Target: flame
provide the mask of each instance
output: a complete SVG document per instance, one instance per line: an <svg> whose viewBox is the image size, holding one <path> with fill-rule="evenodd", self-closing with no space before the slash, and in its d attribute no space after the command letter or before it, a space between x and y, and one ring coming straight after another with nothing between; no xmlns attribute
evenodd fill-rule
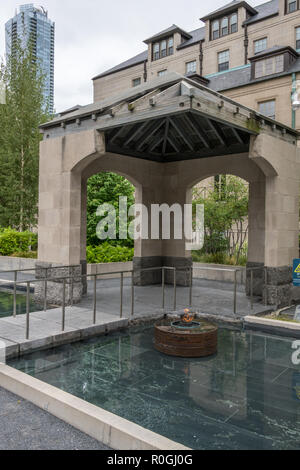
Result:
<svg viewBox="0 0 300 470"><path fill-rule="evenodd" d="M193 321L195 317L194 314L191 313L189 309L185 309L184 311L184 315L182 316L182 320L183 322L188 324L192 322Z"/></svg>

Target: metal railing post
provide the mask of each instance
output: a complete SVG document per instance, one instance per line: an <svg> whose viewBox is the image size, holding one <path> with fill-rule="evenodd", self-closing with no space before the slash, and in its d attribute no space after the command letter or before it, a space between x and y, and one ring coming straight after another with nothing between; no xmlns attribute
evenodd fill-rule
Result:
<svg viewBox="0 0 300 470"><path fill-rule="evenodd" d="M27 282L26 285L26 340L29 340L30 333L29 329L30 331L30 282Z"/></svg>
<svg viewBox="0 0 300 470"><path fill-rule="evenodd" d="M165 269L166 268L162 267L162 310L166 309L165 308Z"/></svg>
<svg viewBox="0 0 300 470"><path fill-rule="evenodd" d="M176 311L177 307L177 275L176 277L177 271L175 267L174 269L174 311Z"/></svg>
<svg viewBox="0 0 300 470"><path fill-rule="evenodd" d="M135 312L135 301L134 296L135 292L134 287L134 271L132 271L131 276L131 317L133 317Z"/></svg>
<svg viewBox="0 0 300 470"><path fill-rule="evenodd" d="M63 279L63 284L62 301L62 330L64 333L65 329L65 309L66 291L66 279Z"/></svg>
<svg viewBox="0 0 300 470"><path fill-rule="evenodd" d="M123 294L124 278L124 274L125 273L121 272L120 283L120 318L124 317L123 316Z"/></svg>
<svg viewBox="0 0 300 470"><path fill-rule="evenodd" d="M95 274L94 277L94 294L93 311L93 323L95 326L97 319L97 285L97 274Z"/></svg>
<svg viewBox="0 0 300 470"><path fill-rule="evenodd" d="M192 300L193 294L193 267L191 267L190 270L190 282L189 299L189 307L192 308L192 304L193 304Z"/></svg>
<svg viewBox="0 0 300 470"><path fill-rule="evenodd" d="M236 315L237 311L237 272L235 269L234 274L234 315Z"/></svg>
<svg viewBox="0 0 300 470"><path fill-rule="evenodd" d="M251 272L251 273L250 277L251 275L250 288L251 304L251 310L252 312L254 308L253 293L253 277L254 273L252 269Z"/></svg>
<svg viewBox="0 0 300 470"><path fill-rule="evenodd" d="M48 281L47 282L48 274L48 268L45 268L45 276L44 293L44 310L46 313L47 309L47 297Z"/></svg>
<svg viewBox="0 0 300 470"><path fill-rule="evenodd" d="M13 317L16 317L17 313L17 284L16 286L17 280L17 271L15 271L14 274L14 282L13 299Z"/></svg>

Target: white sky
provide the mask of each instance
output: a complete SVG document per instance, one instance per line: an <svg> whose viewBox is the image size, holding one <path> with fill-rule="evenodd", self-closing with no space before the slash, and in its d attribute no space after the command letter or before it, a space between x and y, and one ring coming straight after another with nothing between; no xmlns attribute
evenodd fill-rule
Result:
<svg viewBox="0 0 300 470"><path fill-rule="evenodd" d="M36 5L42 5L49 11L49 16L56 24L55 71L55 109L60 111L76 104L87 104L92 102L92 77L146 49L143 40L168 27L174 23L188 31L195 29L203 25L199 18L229 2L231 0L210 0L210 2L194 0L120 0L40 0ZM29 1L18 2L14 0L0 0L0 56L4 57L5 49L5 37L4 26L6 21L14 15L16 9L20 4L33 3ZM253 6L263 3L267 0L250 0L249 4Z"/></svg>

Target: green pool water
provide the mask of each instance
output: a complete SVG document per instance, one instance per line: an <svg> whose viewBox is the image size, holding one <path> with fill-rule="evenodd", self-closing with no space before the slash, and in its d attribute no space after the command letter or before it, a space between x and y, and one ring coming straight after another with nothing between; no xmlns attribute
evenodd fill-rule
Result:
<svg viewBox="0 0 300 470"><path fill-rule="evenodd" d="M300 449L300 366L292 364L293 340L289 338L270 336L252 332L244 332L227 329L219 329L219 353L215 356L203 359L175 359L156 352L153 347L153 327L95 339L33 354L22 359L10 361L10 365L35 377L160 434L195 449Z"/></svg>
<svg viewBox="0 0 300 470"><path fill-rule="evenodd" d="M4 291L0 291L0 318L10 316L13 314L13 291L6 291L2 290ZM26 313L26 295L24 294L18 293L16 298L17 300L16 304L17 306L17 315L21 314ZM31 297L30 300L30 311L38 311L42 309L35 303Z"/></svg>

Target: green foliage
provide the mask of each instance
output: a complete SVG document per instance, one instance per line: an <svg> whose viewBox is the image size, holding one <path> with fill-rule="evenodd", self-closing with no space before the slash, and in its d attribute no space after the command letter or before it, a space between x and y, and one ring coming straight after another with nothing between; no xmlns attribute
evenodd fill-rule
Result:
<svg viewBox="0 0 300 470"><path fill-rule="evenodd" d="M203 204L205 209L205 242L204 247L198 255L192 255L196 258L202 257L202 262L211 262L225 264L235 261L235 265L244 262L244 252L243 254L247 231L244 231L244 222L248 214L248 187L241 179L230 175L220 179L221 183L221 188L213 187L205 197L201 194L197 194L197 188L194 192L194 204ZM203 254L205 259L209 259L212 261L203 261ZM232 235L234 226L235 230L235 236Z"/></svg>
<svg viewBox="0 0 300 470"><path fill-rule="evenodd" d="M106 203L110 204L118 211L119 197L124 196L128 197L128 208L134 204L134 186L132 186L130 182L120 175L112 173L100 173L93 176L88 180L87 191L88 196L87 209L87 245L94 246L99 246L99 239L97 238L96 231L97 226L101 218L96 215L97 208L101 205ZM112 244L130 247L133 247L133 241L130 239L127 240L113 241ZM117 219L117 237L119 232L119 216Z"/></svg>
<svg viewBox="0 0 300 470"><path fill-rule="evenodd" d="M24 253L36 252L37 248L37 234L27 231L23 232L19 232L13 229L8 228L0 230L0 255L4 256L8 256L15 255L22 253L24 256Z"/></svg>
<svg viewBox="0 0 300 470"><path fill-rule="evenodd" d="M50 119L47 110L47 105L43 94L45 79L41 72L39 64L35 59L31 51L31 47L22 48L20 42L16 40L12 55L7 57L6 64L0 63L0 80L4 85L6 93L6 104L0 106L0 225L13 227L21 231L29 229L37 224L38 185L39 157L39 144L41 140L39 125Z"/></svg>
<svg viewBox="0 0 300 470"><path fill-rule="evenodd" d="M194 251L192 254L192 258L194 262L212 264L218 264L234 266L246 266L247 262L247 254L245 255L243 254L238 257L236 255L232 256L227 256L226 252L210 253L205 253L202 251Z"/></svg>
<svg viewBox="0 0 300 470"><path fill-rule="evenodd" d="M105 242L97 246L87 246L87 263L102 263L123 262L132 261L134 254L134 249L129 247L117 245L113 245L108 242Z"/></svg>

